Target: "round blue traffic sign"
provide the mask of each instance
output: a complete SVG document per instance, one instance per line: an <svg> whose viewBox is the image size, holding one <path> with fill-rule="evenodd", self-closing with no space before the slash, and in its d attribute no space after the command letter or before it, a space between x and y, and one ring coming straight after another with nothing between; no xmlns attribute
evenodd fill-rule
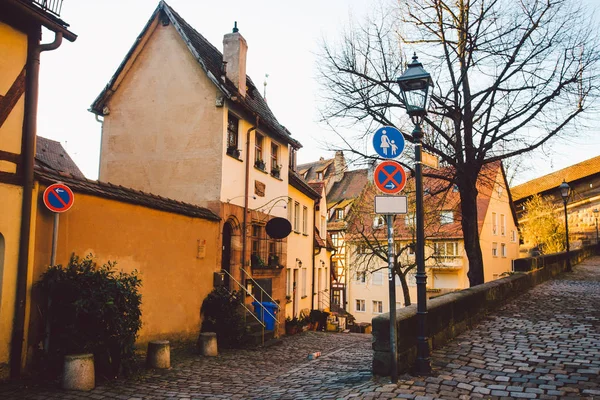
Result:
<svg viewBox="0 0 600 400"><path fill-rule="evenodd" d="M378 155L383 158L392 159L400 156L404 150L405 146L405 140L403 134L396 128L390 126L386 126L378 129L373 136L373 146Z"/></svg>
<svg viewBox="0 0 600 400"><path fill-rule="evenodd" d="M73 204L74 200L74 195L71 189L65 185L61 183L57 183L51 185L47 187L43 194L43 199L44 203L48 209L52 211L57 213L64 212L71 208Z"/></svg>

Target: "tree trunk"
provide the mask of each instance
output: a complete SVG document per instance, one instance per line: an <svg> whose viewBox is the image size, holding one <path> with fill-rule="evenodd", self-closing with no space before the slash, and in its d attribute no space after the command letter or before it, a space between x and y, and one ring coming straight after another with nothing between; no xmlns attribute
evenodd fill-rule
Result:
<svg viewBox="0 0 600 400"><path fill-rule="evenodd" d="M478 193L476 185L477 172L473 178L471 173L459 187L460 192L462 216L461 221L464 238L464 245L469 263L468 279L471 287L484 283L483 257L480 245L479 234L477 206L477 197Z"/></svg>
<svg viewBox="0 0 600 400"><path fill-rule="evenodd" d="M410 294L408 285L406 279L406 275L401 270L398 274L400 280L403 293L404 301L404 305L407 306L411 305Z"/></svg>

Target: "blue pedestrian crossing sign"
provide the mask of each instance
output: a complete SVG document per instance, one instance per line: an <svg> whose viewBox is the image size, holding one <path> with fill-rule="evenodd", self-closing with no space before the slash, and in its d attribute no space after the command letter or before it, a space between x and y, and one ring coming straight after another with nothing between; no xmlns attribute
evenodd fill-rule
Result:
<svg viewBox="0 0 600 400"><path fill-rule="evenodd" d="M389 126L384 126L376 131L373 137L373 146L378 155L383 158L392 159L400 156L404 150L405 146L405 140L403 134L396 128Z"/></svg>

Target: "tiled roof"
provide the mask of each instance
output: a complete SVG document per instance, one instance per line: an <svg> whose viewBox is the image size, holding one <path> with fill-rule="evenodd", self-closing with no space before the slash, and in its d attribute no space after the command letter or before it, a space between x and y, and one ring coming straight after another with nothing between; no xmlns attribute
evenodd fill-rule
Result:
<svg viewBox="0 0 600 400"><path fill-rule="evenodd" d="M368 169L359 169L361 170L346 171L340 182L335 182L327 196L328 204L334 204L342 200L352 199L358 197L368 182Z"/></svg>
<svg viewBox="0 0 600 400"><path fill-rule="evenodd" d="M312 198L316 200L321 197L321 193L316 191L303 179L298 174L291 170L289 170L288 176L289 184L303 193Z"/></svg>
<svg viewBox="0 0 600 400"><path fill-rule="evenodd" d="M592 175L600 173L600 156L598 156L587 160L563 169L516 186L511 189L513 200L516 201L526 198L535 194L539 194L552 189L556 189L564 180L569 183Z"/></svg>
<svg viewBox="0 0 600 400"><path fill-rule="evenodd" d="M325 185L325 183L323 182L309 182L308 184L313 190L321 195L323 192Z"/></svg>
<svg viewBox="0 0 600 400"><path fill-rule="evenodd" d="M64 183L76 193L82 193L142 206L158 210L170 212L183 215L217 221L221 220L218 216L208 209L187 203L182 202L147 193L129 188L104 182L91 180L81 177L77 177L67 173L62 173L40 166L36 166L35 173L36 179L45 184L51 184L59 182Z"/></svg>
<svg viewBox="0 0 600 400"><path fill-rule="evenodd" d="M114 85L128 60L133 54L154 19L162 12L170 21L176 29L192 54L206 73L209 78L231 101L240 105L246 112L259 117L259 126L268 128L274 137L297 148L302 147L300 143L291 137L289 131L279 123L251 79L247 76L247 83L248 90L246 96L241 95L233 83L228 79L221 80L223 59L222 53L192 27L176 12L166 3L166 2L161 1L141 33L102 93L97 97L89 110L101 116L103 107L114 91Z"/></svg>
<svg viewBox="0 0 600 400"><path fill-rule="evenodd" d="M325 171L323 179L324 180L328 179L333 172L334 174L334 168L328 168L334 163L334 159L325 159L321 158L320 160L314 162L298 165L297 169L300 175L305 177L308 182L311 182L317 180L317 173Z"/></svg>
<svg viewBox="0 0 600 400"><path fill-rule="evenodd" d="M75 177L82 178L86 178L59 142L42 137L37 136L36 143L36 152L35 159L36 165L52 169L59 172L67 173Z"/></svg>
<svg viewBox="0 0 600 400"><path fill-rule="evenodd" d="M319 230L315 226L314 233L314 238L315 246L320 248L324 248L327 247L325 241L321 238Z"/></svg>

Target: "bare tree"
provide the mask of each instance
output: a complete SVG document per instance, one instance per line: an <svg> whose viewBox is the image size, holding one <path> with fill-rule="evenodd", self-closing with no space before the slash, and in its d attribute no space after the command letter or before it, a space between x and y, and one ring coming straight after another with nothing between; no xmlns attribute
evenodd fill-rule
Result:
<svg viewBox="0 0 600 400"><path fill-rule="evenodd" d="M578 126L594 107L598 96L599 41L594 26L575 0L400 0L395 12L388 12L376 22L371 20L346 32L339 44L324 44L320 66L320 78L324 91L323 117L333 126L342 121L365 125L365 132L373 132L371 125L392 125L402 129L407 122L395 80L403 71L406 59L401 49L410 46L419 52L420 58L436 82L428 115L425 120L426 131L423 149L439 157L442 164L452 168L453 174L441 176L432 171L427 173L456 185L460 193L463 234L470 267L468 275L471 287L484 282L482 254L479 242L476 181L485 164L521 155L538 148L556 136L574 134Z"/></svg>
<svg viewBox="0 0 600 400"><path fill-rule="evenodd" d="M348 217L348 225L346 235L346 240L351 246L349 270L353 273L371 273L388 268L388 253L387 230L385 217L374 213L374 197L377 193L373 184L369 184L354 202ZM428 189L424 204L425 230L428 248L426 262L430 265L438 264L433 239L439 239L458 238L460 229L459 224L454 218L442 220L441 211L455 212L458 207L458 199L447 186L447 182L440 180L428 179L426 185ZM411 304L408 281L409 274L416 269L416 261L413 253L415 241L415 211L414 180L409 180L404 192L408 200L408 214L404 216L397 216L394 220L394 237L393 258L394 272L399 278L403 293L404 303L407 306Z"/></svg>

